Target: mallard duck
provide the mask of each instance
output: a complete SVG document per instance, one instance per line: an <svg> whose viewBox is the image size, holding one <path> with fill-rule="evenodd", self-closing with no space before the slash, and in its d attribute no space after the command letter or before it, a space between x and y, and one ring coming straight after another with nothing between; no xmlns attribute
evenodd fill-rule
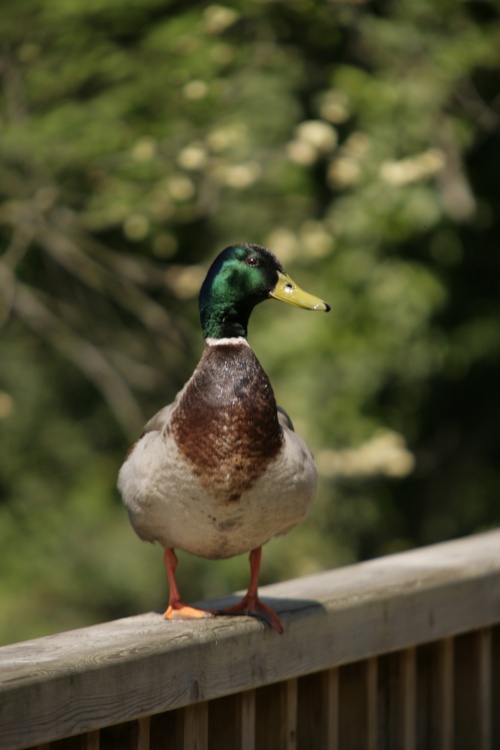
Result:
<svg viewBox="0 0 500 750"><path fill-rule="evenodd" d="M159 411L145 426L142 436L130 449L119 473L118 485L135 531L141 539L162 544L169 585L169 604L164 616L168 619L197 618L216 615L252 615L263 620L281 634L283 628L277 615L258 598L258 579L262 547L271 537L285 534L305 518L315 495L318 476L312 456L301 438L297 436L286 413L277 407L270 381L247 341L247 325L254 306L271 297L305 309L327 311L331 308L327 303L303 291L291 280L273 253L253 243L229 246L218 255L209 270L199 295L201 326L206 346L194 373L172 403ZM219 559L250 552L251 579L248 591L240 603L226 610L211 612L188 606L182 601L175 579L177 560L175 548L206 558Z"/></svg>

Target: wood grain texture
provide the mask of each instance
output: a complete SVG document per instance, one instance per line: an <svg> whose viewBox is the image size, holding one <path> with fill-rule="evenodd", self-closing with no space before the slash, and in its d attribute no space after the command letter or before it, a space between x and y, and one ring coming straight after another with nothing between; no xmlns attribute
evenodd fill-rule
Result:
<svg viewBox="0 0 500 750"><path fill-rule="evenodd" d="M261 750L297 750L297 699L298 691L297 680L291 679L287 681L263 687L256 691L256 710L255 747Z"/></svg>
<svg viewBox="0 0 500 750"><path fill-rule="evenodd" d="M491 676L491 629L484 629L477 632L465 634L455 639L455 709L454 713L455 725L455 742L454 747L458 750L474 747L478 750L490 750L492 746L491 741Z"/></svg>
<svg viewBox="0 0 500 750"><path fill-rule="evenodd" d="M175 710L158 714L151 717L150 730L150 750L183 750L184 736L184 709Z"/></svg>
<svg viewBox="0 0 500 750"><path fill-rule="evenodd" d="M401 684L403 696L403 731L402 746L403 750L416 750L416 694L417 690L416 675L416 650L413 646L401 652Z"/></svg>
<svg viewBox="0 0 500 750"><path fill-rule="evenodd" d="M439 735L440 741L439 750L452 750L454 742L454 642L453 638L446 638L438 644L439 653L438 654L438 698L437 705L438 711L435 721L439 728Z"/></svg>
<svg viewBox="0 0 500 750"><path fill-rule="evenodd" d="M389 653L378 658L378 748L385 750L400 750L403 746L404 699L401 669L401 653Z"/></svg>
<svg viewBox="0 0 500 750"><path fill-rule="evenodd" d="M85 735L84 734L84 739L83 750L100 750L100 735L99 731L92 731Z"/></svg>
<svg viewBox="0 0 500 750"><path fill-rule="evenodd" d="M298 748L314 748L314 750L338 750L339 698L339 671L336 667L325 671L302 676L298 681L298 707L297 726Z"/></svg>
<svg viewBox="0 0 500 750"><path fill-rule="evenodd" d="M492 746L492 628L485 628L477 633L478 644L479 680L478 693L479 691L480 730L479 747L483 750L489 750ZM498 712L498 705L496 709Z"/></svg>
<svg viewBox="0 0 500 750"><path fill-rule="evenodd" d="M208 750L208 703L204 702L189 706L184 709L184 733L183 750Z"/></svg>
<svg viewBox="0 0 500 750"><path fill-rule="evenodd" d="M378 744L378 662L376 657L371 657L367 660L366 669L367 712L367 750L377 750Z"/></svg>
<svg viewBox="0 0 500 750"><path fill-rule="evenodd" d="M137 750L149 750L150 746L150 717L146 716L139 719L137 723Z"/></svg>
<svg viewBox="0 0 500 750"><path fill-rule="evenodd" d="M237 695L241 702L240 706L241 716L241 750L255 750L255 690L249 690Z"/></svg>
<svg viewBox="0 0 500 750"><path fill-rule="evenodd" d="M454 689L453 684L454 671L453 638L446 638L441 641L435 642L421 646L417 650L416 666L417 670L416 742L417 748L425 748L425 750L452 750L453 744Z"/></svg>
<svg viewBox="0 0 500 750"><path fill-rule="evenodd" d="M231 750L255 750L255 691L252 690L215 699L209 703L209 739L208 750L219 750L223 748L231 748Z"/></svg>
<svg viewBox="0 0 500 750"><path fill-rule="evenodd" d="M321 724L323 733L322 738L324 750L339 750L339 669L335 667L322 673L322 719Z"/></svg>
<svg viewBox="0 0 500 750"><path fill-rule="evenodd" d="M0 747L4 750L15 750L158 713L368 658L500 623L500 530L472 537L262 588L261 594L279 614L286 629L282 637L252 618L220 618L195 622L165 621L160 615L152 613L0 648ZM228 597L209 604L218 610L235 600Z"/></svg>
<svg viewBox="0 0 500 750"><path fill-rule="evenodd" d="M346 665L339 670L339 737L338 744L340 748L349 748L349 750L366 750L368 742L368 692L367 687L368 663L364 661Z"/></svg>
<svg viewBox="0 0 500 750"><path fill-rule="evenodd" d="M500 704L500 626L492 628L492 656L491 660L492 672L492 743L493 748L500 746L500 712L499 708Z"/></svg>

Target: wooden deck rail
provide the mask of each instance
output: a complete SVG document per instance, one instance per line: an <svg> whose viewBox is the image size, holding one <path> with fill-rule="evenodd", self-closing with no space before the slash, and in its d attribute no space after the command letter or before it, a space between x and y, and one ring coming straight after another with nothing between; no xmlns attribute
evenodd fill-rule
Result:
<svg viewBox="0 0 500 750"><path fill-rule="evenodd" d="M500 747L500 530L480 535L388 557L268 587L262 591L279 613L286 631L281 637L250 618L168 623L158 614L148 614L0 648L0 750L35 748L39 750L271 750L420 750L493 750Z"/></svg>

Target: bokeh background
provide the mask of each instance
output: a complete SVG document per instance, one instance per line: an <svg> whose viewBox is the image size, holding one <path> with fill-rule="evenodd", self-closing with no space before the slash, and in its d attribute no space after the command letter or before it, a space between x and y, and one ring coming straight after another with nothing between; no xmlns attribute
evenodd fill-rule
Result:
<svg viewBox="0 0 500 750"><path fill-rule="evenodd" d="M274 250L298 284L332 303L328 317L269 302L257 309L250 324L250 342L273 381L277 396L316 455L321 488L310 519L284 539L270 541L263 554L263 584L485 529L500 522L499 420L500 134L500 4L495 0L378 0L242 0L225 4L168 0L6 0L0 6L0 642L5 643L165 606L167 590L160 549L140 542L131 530L114 485L127 445L137 437L145 420L173 397L192 372L202 350L196 294L210 262L220 249L236 241L258 242ZM249 566L245 557L211 563L180 554L179 583L187 599L207 597L247 586Z"/></svg>

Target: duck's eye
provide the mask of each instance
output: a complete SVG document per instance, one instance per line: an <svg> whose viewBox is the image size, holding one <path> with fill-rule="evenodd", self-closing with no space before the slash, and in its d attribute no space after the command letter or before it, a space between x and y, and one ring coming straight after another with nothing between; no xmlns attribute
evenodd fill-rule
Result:
<svg viewBox="0 0 500 750"><path fill-rule="evenodd" d="M259 260L258 258L254 256L251 256L246 259L246 264L252 267L255 267L259 265Z"/></svg>

